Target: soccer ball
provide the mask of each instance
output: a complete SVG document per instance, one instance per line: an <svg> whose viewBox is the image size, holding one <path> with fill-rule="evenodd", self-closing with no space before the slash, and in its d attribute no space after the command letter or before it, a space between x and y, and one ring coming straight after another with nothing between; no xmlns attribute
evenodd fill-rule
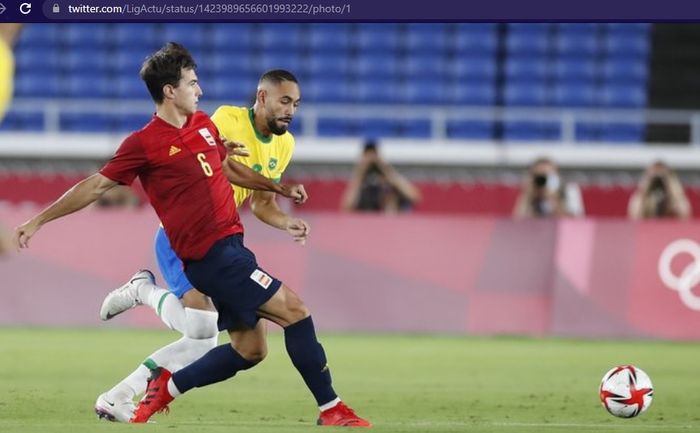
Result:
<svg viewBox="0 0 700 433"><path fill-rule="evenodd" d="M653 387L649 376L642 370L632 365L622 365L609 370L604 376L600 386L599 393L601 402L608 412L615 416L625 418L631 418L636 416L647 410L652 403L653 393Z"/></svg>

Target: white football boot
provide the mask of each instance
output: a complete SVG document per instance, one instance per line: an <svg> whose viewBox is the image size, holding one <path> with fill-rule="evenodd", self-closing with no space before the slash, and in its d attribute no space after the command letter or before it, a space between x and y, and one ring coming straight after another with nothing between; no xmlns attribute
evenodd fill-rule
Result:
<svg viewBox="0 0 700 433"><path fill-rule="evenodd" d="M105 321L110 319L121 313L130 309L142 303L138 296L138 289L141 284L146 283L155 284L155 277L151 271L147 270L140 270L124 285L112 291L105 297L100 310L100 318Z"/></svg>
<svg viewBox="0 0 700 433"><path fill-rule="evenodd" d="M116 422L128 423L133 416L135 409L135 403L129 399L123 400L118 400L110 399L109 395L105 392L98 397L95 404L95 412L99 419Z"/></svg>

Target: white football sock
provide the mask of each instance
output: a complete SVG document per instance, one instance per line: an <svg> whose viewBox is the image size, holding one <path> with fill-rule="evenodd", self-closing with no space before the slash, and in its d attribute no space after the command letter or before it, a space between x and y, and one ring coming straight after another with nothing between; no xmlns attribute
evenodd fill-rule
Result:
<svg viewBox="0 0 700 433"><path fill-rule="evenodd" d="M147 381L151 374L149 369L145 365L141 364L138 368L111 389L108 392L109 397L116 401L131 400L136 396L144 392L146 388Z"/></svg>
<svg viewBox="0 0 700 433"><path fill-rule="evenodd" d="M185 333L185 311L179 299L169 291L148 282L141 282L138 287L138 297L142 304L149 306L153 309L165 324L166 326L183 334Z"/></svg>

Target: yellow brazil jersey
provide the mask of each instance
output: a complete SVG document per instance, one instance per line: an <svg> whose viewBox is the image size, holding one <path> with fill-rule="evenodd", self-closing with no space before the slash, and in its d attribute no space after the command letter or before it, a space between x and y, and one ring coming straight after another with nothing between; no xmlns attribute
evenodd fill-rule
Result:
<svg viewBox="0 0 700 433"><path fill-rule="evenodd" d="M10 104L10 101L12 97L13 87L14 63L14 57L11 48L0 38L0 124Z"/></svg>
<svg viewBox="0 0 700 433"><path fill-rule="evenodd" d="M283 173L290 161L294 150L295 142L291 133L287 132L279 136L274 134L269 137L265 137L255 128L252 108L229 106L220 106L211 117L221 135L229 140L239 142L245 145L250 155L246 157L237 156L233 158L276 182L280 181ZM234 186L234 197L236 206L240 206L253 191L242 187Z"/></svg>

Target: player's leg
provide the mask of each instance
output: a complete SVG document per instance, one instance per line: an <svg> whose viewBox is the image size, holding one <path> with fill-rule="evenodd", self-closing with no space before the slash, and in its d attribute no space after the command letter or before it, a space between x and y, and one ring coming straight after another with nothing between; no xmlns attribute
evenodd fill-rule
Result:
<svg viewBox="0 0 700 433"><path fill-rule="evenodd" d="M133 398L145 391L151 369L161 366L176 371L196 360L216 346L218 332L217 321L217 314L210 299L192 287L184 274L182 264L173 251L161 228L156 237L156 254L161 272L167 282L170 292L153 285L152 273L150 280L138 279L132 284L134 280L109 295L101 310L118 311L116 304L127 305L132 301L135 306L138 302L129 300L134 298L148 300L142 303L150 305L167 326L182 333L182 338L154 352L130 374L108 391L99 396L94 408L100 418L114 421L127 422L133 415Z"/></svg>

